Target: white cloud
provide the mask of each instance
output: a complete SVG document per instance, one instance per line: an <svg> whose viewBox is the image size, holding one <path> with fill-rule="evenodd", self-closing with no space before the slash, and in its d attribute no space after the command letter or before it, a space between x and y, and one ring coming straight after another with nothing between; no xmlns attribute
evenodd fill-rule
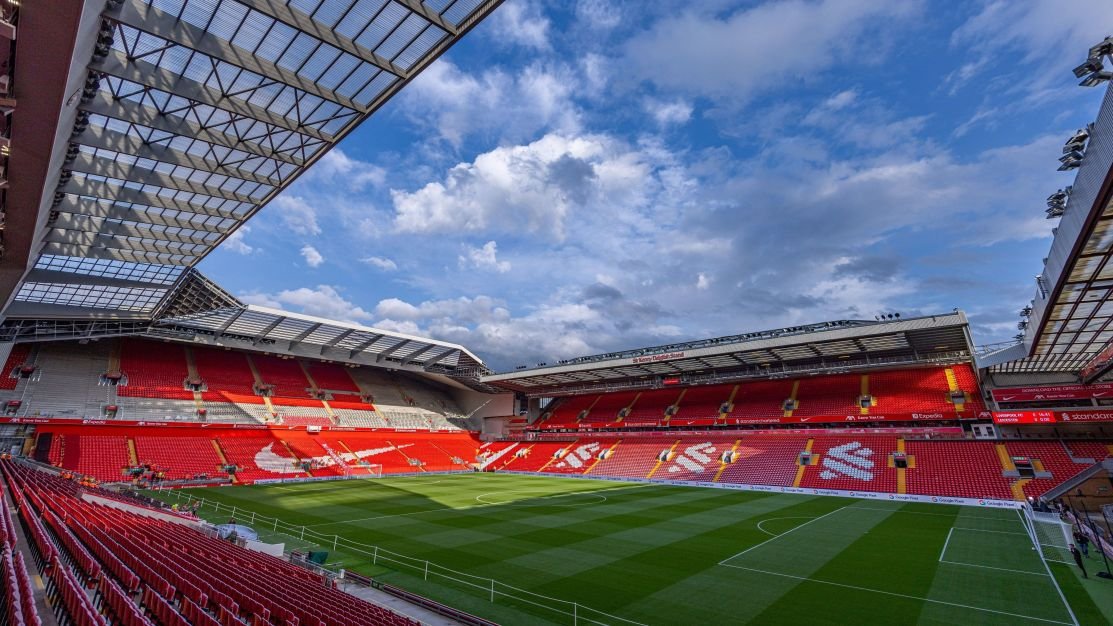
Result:
<svg viewBox="0 0 1113 626"><path fill-rule="evenodd" d="M494 26L495 32L494 36L498 42L511 42L522 46L539 50L548 50L550 46L548 39L550 24L549 20L542 14L539 6L530 0L510 0L502 4L491 20Z"/></svg>
<svg viewBox="0 0 1113 626"><path fill-rule="evenodd" d="M347 300L336 287L329 285L319 285L315 288L305 287L273 293L248 292L240 295L240 299L245 303L290 310L333 320L357 323L367 323L373 319L373 314Z"/></svg>
<svg viewBox="0 0 1113 626"><path fill-rule="evenodd" d="M323 156L306 173L307 182L311 183L337 184L352 191L359 191L371 186L382 186L386 180L386 169L368 162L352 158L345 152L338 148L333 148Z"/></svg>
<svg viewBox="0 0 1113 626"><path fill-rule="evenodd" d="M644 200L651 166L644 161L652 156L651 152L633 150L610 137L597 135L573 137L550 134L528 145L501 147L480 155L472 163L461 163L449 170L443 182L432 182L414 192L392 190L397 231L413 233L506 232L521 233L545 232L563 240L565 220L571 212L586 207L594 207L613 213L630 204Z"/></svg>
<svg viewBox="0 0 1113 626"><path fill-rule="evenodd" d="M650 81L661 87L745 102L762 90L789 85L811 77L843 62L854 62L879 54L880 37L876 36L879 28L891 28L918 12L920 2L877 2L873 0L787 0L749 7L725 16L719 13L700 14L693 10L659 21L650 30L632 38L625 47L626 64L634 76ZM857 54L864 49L868 54Z"/></svg>
<svg viewBox="0 0 1113 626"><path fill-rule="evenodd" d="M324 263L325 259L315 247L307 244L301 248L300 253L309 267L316 268Z"/></svg>
<svg viewBox="0 0 1113 626"><path fill-rule="evenodd" d="M364 263L372 266L384 271L393 271L397 270L397 264L392 259L374 256L359 259Z"/></svg>
<svg viewBox="0 0 1113 626"><path fill-rule="evenodd" d="M577 0L575 11L577 18L591 28L598 30L609 30L615 28L621 23L623 11L622 7L610 0Z"/></svg>
<svg viewBox="0 0 1113 626"><path fill-rule="evenodd" d="M284 194L274 200L273 205L278 212L284 226L291 232L299 235L308 236L318 235L322 232L317 220L316 210L303 197Z"/></svg>
<svg viewBox="0 0 1113 626"><path fill-rule="evenodd" d="M676 327L651 323L639 324L633 334L626 324L630 319L624 316L625 306L612 311L602 304L590 301L554 303L541 305L520 316L513 316L502 301L485 296L425 301L416 305L394 298L381 301L375 309L376 327L387 328L459 343L488 358L496 367L505 368L521 363L547 362L617 348L618 335L625 335L627 340L635 333L642 341L649 343L674 339L680 331Z"/></svg>
<svg viewBox="0 0 1113 626"><path fill-rule="evenodd" d="M699 273L697 276L697 280L695 285L697 289L702 290L706 290L710 287L711 283L711 279L707 275L703 273Z"/></svg>
<svg viewBox="0 0 1113 626"><path fill-rule="evenodd" d="M572 100L579 86L578 72L563 66L528 65L511 74L497 67L481 73L464 73L447 60L441 59L422 72L401 94L405 104L402 109L415 124L432 127L440 139L458 149L468 136L496 135L512 141L525 140L541 129L564 132L577 132L580 127L580 109Z"/></svg>
<svg viewBox="0 0 1113 626"><path fill-rule="evenodd" d="M663 127L678 124L684 124L690 120L693 110L693 106L689 103L681 99L670 101L664 101L653 99L647 99L645 102L645 108L650 115L654 118L658 125Z"/></svg>
<svg viewBox="0 0 1113 626"><path fill-rule="evenodd" d="M246 225L242 225L237 230L227 237L221 245L222 249L226 249L232 252L243 255L250 255L258 249L250 245L245 240L245 235L251 231L250 227Z"/></svg>
<svg viewBox="0 0 1113 626"><path fill-rule="evenodd" d="M461 268L472 268L482 270L491 270L500 273L505 273L511 269L511 263L506 261L498 261L497 256L497 242L489 241L479 248L464 245L464 254L458 257L458 263Z"/></svg>

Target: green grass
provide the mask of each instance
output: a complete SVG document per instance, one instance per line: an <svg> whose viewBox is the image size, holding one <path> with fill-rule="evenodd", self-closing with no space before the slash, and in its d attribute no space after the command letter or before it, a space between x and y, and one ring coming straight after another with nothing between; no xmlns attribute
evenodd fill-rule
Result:
<svg viewBox="0 0 1113 626"><path fill-rule="evenodd" d="M814 623L927 624L1072 624L1070 613L1015 511L698 488L500 474L463 474L193 490L182 493L235 508L237 522L252 524L252 513L308 528L306 534L254 519L263 538L301 547L320 546L332 553L330 561L505 624L572 624L574 611L578 622L606 624ZM1110 623L1069 572L1056 572L1082 623ZM201 514L214 521L226 522L231 513L206 507ZM417 559L386 558L387 550ZM423 560L432 562L427 581ZM490 579L497 581L492 604Z"/></svg>

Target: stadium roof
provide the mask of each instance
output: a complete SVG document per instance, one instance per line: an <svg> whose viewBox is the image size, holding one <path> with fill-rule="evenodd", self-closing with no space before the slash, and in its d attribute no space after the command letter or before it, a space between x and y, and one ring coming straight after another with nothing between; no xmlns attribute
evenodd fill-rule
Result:
<svg viewBox="0 0 1113 626"><path fill-rule="evenodd" d="M164 305L149 317L137 315L130 319L75 319L71 316L56 318L42 315L31 317L10 317L0 327L0 341L34 341L96 338L121 335L145 335L173 340L223 345L274 353L444 374L459 378L476 378L487 371L481 360L463 346L371 327L242 303L194 270L188 270Z"/></svg>
<svg viewBox="0 0 1113 626"><path fill-rule="evenodd" d="M846 320L807 325L585 357L482 377L482 383L499 388L526 392L531 395L553 395L616 387L659 386L665 378L679 378L686 383L735 378L803 375L926 362L970 359L971 353L965 313L957 310L943 315L880 321Z"/></svg>
<svg viewBox="0 0 1113 626"><path fill-rule="evenodd" d="M1015 373L1056 372L1075 372L1088 383L1113 368L1113 265L1110 261L1113 256L1113 93L1107 89L1099 114L1091 128L1074 184L1068 191L1061 218L1042 272L1036 277L1037 287L1028 318L1021 347L996 353L990 358L980 359L995 372Z"/></svg>
<svg viewBox="0 0 1113 626"><path fill-rule="evenodd" d="M9 174L13 184L6 201L28 211L9 211L0 289L6 299L5 317L152 318L191 268L496 7L501 0L110 0L106 2L30 3L20 9L16 61L23 95L13 115Z"/></svg>

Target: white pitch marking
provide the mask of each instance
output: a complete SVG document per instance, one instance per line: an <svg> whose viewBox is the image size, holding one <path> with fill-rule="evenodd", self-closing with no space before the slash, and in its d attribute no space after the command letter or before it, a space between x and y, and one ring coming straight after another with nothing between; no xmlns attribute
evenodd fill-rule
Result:
<svg viewBox="0 0 1113 626"><path fill-rule="evenodd" d="M1028 533L1024 533L1009 531L1004 531L985 529L962 527L954 527L953 529L977 532L993 533L998 534L1008 534L1015 535L1028 536Z"/></svg>
<svg viewBox="0 0 1113 626"><path fill-rule="evenodd" d="M529 490L505 490L498 492L489 492L475 496L475 500L483 504L492 505L525 506L533 506L528 503L537 500L541 500L580 495L592 496L601 500L590 502L583 502L567 504L545 504L536 506L559 506L563 507L576 506L583 506L602 503L607 501L606 496L592 492L577 492L529 497L519 500L511 500L503 502L492 502L482 499L487 496L503 493L516 494L524 493L528 494Z"/></svg>
<svg viewBox="0 0 1113 626"><path fill-rule="evenodd" d="M726 564L726 562L732 560L768 543L773 541L780 537L796 531L812 523L816 522L842 510L847 507L844 506L797 526L784 533L775 536L770 539L754 545L732 556L720 561L720 565Z"/></svg>
<svg viewBox="0 0 1113 626"><path fill-rule="evenodd" d="M1047 574L1039 572L1033 572L1024 570L1020 570L976 564L942 560L942 559L938 562L942 563L962 566L982 568L1024 574L1039 576L1047 576Z"/></svg>
<svg viewBox="0 0 1113 626"><path fill-rule="evenodd" d="M899 513L921 515L951 517L956 517L958 516L945 513L938 513L897 509L891 509L876 507L847 506L848 509L881 511L893 513ZM1008 522L1002 518L986 516L974 516L966 515L962 519L981 519L991 521Z"/></svg>
<svg viewBox="0 0 1113 626"><path fill-rule="evenodd" d="M949 531L943 547L939 558L939 562L943 562L946 551L950 541L953 534L954 526Z"/></svg>
<svg viewBox="0 0 1113 626"><path fill-rule="evenodd" d="M858 590L932 603L956 607L1043 622L1070 626L1072 622L1065 622L996 610L926 598L893 592L863 587L830 581L820 580L811 578L728 564L719 563L724 566L769 575L776 576Z"/></svg>
<svg viewBox="0 0 1113 626"><path fill-rule="evenodd" d="M779 535L765 530L762 526L763 523L770 521L780 520L787 519L813 519L815 516L792 516L788 517L779 517L763 519L756 524L758 530L774 537L779 536Z"/></svg>

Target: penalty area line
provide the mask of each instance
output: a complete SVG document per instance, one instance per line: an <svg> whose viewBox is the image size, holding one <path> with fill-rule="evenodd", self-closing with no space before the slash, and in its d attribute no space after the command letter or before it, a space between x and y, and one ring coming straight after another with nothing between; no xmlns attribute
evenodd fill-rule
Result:
<svg viewBox="0 0 1113 626"><path fill-rule="evenodd" d="M789 516L787 517L779 517L763 519L755 524L758 530L764 533L776 537L780 534L770 532L764 529L761 525L767 522L772 521L790 519L812 519L816 516Z"/></svg>
<svg viewBox="0 0 1113 626"><path fill-rule="evenodd" d="M1041 622L1071 626L1072 622L1066 622L974 606L938 600L894 592L875 589L831 581L822 580L806 577L735 565L719 563L723 566L762 574L827 585L909 599L984 612Z"/></svg>

